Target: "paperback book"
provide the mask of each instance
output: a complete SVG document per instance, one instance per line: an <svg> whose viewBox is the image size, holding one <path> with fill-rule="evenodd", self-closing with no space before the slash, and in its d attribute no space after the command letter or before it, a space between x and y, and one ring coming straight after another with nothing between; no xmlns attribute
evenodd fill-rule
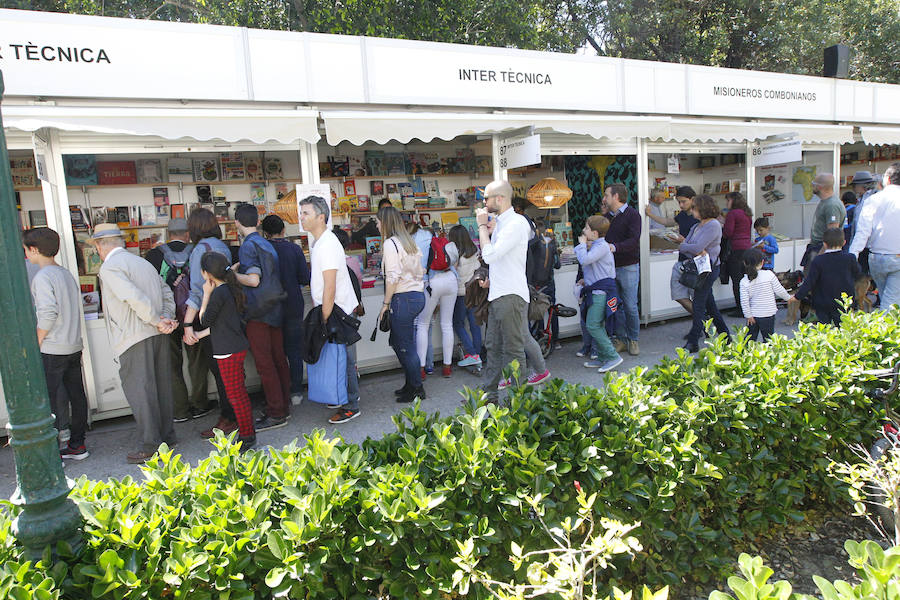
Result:
<svg viewBox="0 0 900 600"><path fill-rule="evenodd" d="M379 150L366 150L365 153L366 167L366 171L369 176L382 176L387 174L385 169L384 152Z"/></svg>
<svg viewBox="0 0 900 600"><path fill-rule="evenodd" d="M250 181L264 181L264 172L261 159L257 157L248 157L244 159L244 165L246 173L246 179Z"/></svg>
<svg viewBox="0 0 900 600"><path fill-rule="evenodd" d="M152 188L154 203L155 206L165 206L169 205L168 187L155 187Z"/></svg>
<svg viewBox="0 0 900 600"><path fill-rule="evenodd" d="M265 163L265 177L267 180L276 179L283 179L284 177L281 158L266 158Z"/></svg>
<svg viewBox="0 0 900 600"><path fill-rule="evenodd" d="M230 152L220 154L220 162L222 173L222 181L228 181L243 180L247 179L246 174L243 156L242 152Z"/></svg>
<svg viewBox="0 0 900 600"><path fill-rule="evenodd" d="M166 178L168 182L189 182L193 181L193 161L189 158L183 158L173 157L166 160Z"/></svg>
<svg viewBox="0 0 900 600"><path fill-rule="evenodd" d="M194 181L199 182L219 181L219 172L218 161L214 158L201 158L193 160L193 173Z"/></svg>
<svg viewBox="0 0 900 600"><path fill-rule="evenodd" d="M157 159L141 159L136 161L137 183L160 183L164 181L163 177L162 164L161 160Z"/></svg>
<svg viewBox="0 0 900 600"><path fill-rule="evenodd" d="M137 180L135 161L98 161L96 164L99 185L135 184Z"/></svg>
<svg viewBox="0 0 900 600"><path fill-rule="evenodd" d="M93 155L64 155L63 159L66 182L67 185L97 185L98 179L95 156Z"/></svg>

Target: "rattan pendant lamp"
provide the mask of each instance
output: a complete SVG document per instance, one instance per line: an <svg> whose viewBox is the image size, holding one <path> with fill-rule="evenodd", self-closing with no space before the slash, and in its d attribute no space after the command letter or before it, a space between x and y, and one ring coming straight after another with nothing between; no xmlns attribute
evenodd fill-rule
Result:
<svg viewBox="0 0 900 600"><path fill-rule="evenodd" d="M566 204L572 197L573 193L571 189L555 178L548 177L541 180L528 190L527 194L527 198L532 205L542 209L551 209L558 208Z"/></svg>

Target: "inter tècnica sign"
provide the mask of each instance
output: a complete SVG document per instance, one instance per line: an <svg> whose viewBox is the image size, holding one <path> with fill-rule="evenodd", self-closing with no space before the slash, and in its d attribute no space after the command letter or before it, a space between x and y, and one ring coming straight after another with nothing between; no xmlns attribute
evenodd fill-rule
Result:
<svg viewBox="0 0 900 600"><path fill-rule="evenodd" d="M535 135L506 138L499 147L499 165L501 169L510 169L537 164L541 163L540 144L540 135L536 134Z"/></svg>

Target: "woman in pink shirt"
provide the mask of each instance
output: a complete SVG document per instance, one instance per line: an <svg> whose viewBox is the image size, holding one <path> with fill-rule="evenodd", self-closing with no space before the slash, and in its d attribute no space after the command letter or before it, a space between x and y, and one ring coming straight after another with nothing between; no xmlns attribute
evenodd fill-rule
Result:
<svg viewBox="0 0 900 600"><path fill-rule="evenodd" d="M730 314L736 314L742 317L740 297L740 282L743 276L743 260L744 252L752 247L752 212L743 196L740 192L731 192L726 194L727 212L723 227L723 238L729 240L731 252L724 267L732 283L733 294L735 301L735 309Z"/></svg>

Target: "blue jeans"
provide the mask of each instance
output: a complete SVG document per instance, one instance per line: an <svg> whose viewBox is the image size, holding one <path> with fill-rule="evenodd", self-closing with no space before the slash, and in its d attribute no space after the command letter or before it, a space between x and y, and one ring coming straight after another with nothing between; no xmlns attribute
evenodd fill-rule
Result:
<svg viewBox="0 0 900 600"><path fill-rule="evenodd" d="M880 306L882 310L888 310L893 304L900 304L900 257L893 255L869 253L869 271L877 287L880 298Z"/></svg>
<svg viewBox="0 0 900 600"><path fill-rule="evenodd" d="M582 310L580 308L579 313L582 343L581 352L587 356L598 354L598 349L594 340L587 328L587 316L588 311Z"/></svg>
<svg viewBox="0 0 900 600"><path fill-rule="evenodd" d="M356 344L346 345L346 364L347 394L348 402L343 408L351 410L358 410L359 406L359 379L357 367L357 353Z"/></svg>
<svg viewBox="0 0 900 600"><path fill-rule="evenodd" d="M624 311L624 319L619 318L616 333L617 338L638 341L639 327L638 296L640 273L640 264L616 267L616 279L619 296L620 309Z"/></svg>
<svg viewBox="0 0 900 600"><path fill-rule="evenodd" d="M465 296L459 295L456 300L453 316L453 326L456 334L459 338L466 355L481 355L482 340L481 330L475 319L474 311L465 306ZM465 330L467 322L469 331Z"/></svg>
<svg viewBox="0 0 900 600"><path fill-rule="evenodd" d="M304 364L302 359L304 351L303 319L302 315L286 315L282 324L283 346L289 364L290 380L290 394L299 394L302 390Z"/></svg>
<svg viewBox="0 0 900 600"><path fill-rule="evenodd" d="M425 304L425 296L423 292L406 292L393 294L390 304L391 316L391 329L389 342L397 357L404 372L407 387L418 389L422 387L422 382L419 361L416 346L416 336L415 323L416 317L423 311Z"/></svg>
<svg viewBox="0 0 900 600"><path fill-rule="evenodd" d="M703 333L704 322L708 317L712 318L717 331L730 336L730 331L717 307L712 290L713 284L719 279L720 267L717 265L712 267L712 271L701 286L694 291L693 306L693 322L692 327L688 334L687 341L689 346L698 346L700 337Z"/></svg>

